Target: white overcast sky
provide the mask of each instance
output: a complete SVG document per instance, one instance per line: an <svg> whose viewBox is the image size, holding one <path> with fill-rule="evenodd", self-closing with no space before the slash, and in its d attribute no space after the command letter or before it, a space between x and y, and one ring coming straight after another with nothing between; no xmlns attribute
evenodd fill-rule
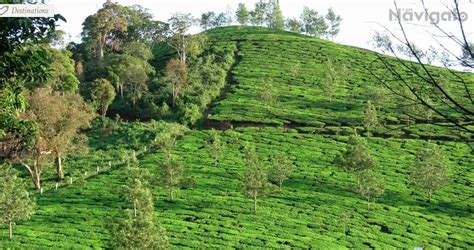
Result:
<svg viewBox="0 0 474 250"><path fill-rule="evenodd" d="M383 29L380 24L393 29L398 27L395 21L389 21L389 10L394 8L394 0L279 0L284 17L299 17L303 7L307 6L325 14L328 8L332 7L343 19L340 32L335 41L339 43L361 47L370 48L368 43L375 31ZM224 12L229 8L234 13L239 2L245 3L249 9L253 7L256 0L134 0L114 0L123 5L140 5L150 10L156 20L166 21L172 13L178 12L191 13L196 17L207 11ZM82 27L82 23L87 16L93 14L101 7L106 0L49 0L49 4L54 4L56 12L63 15L67 19L67 23L61 23L60 28L70 34L73 41L80 41L80 34ZM426 27L429 23L425 21L417 21L410 25L409 34L411 40L421 47L426 47L433 42L426 31ZM467 34L472 42L474 35L474 0L460 0L463 11L467 12L468 18L464 23ZM420 0L397 0L398 8L403 9L411 9L415 12L422 12ZM447 11L443 4L450 4L452 0L425 0L429 10L440 12ZM449 31L459 34L458 26L452 21L441 21L439 24Z"/></svg>

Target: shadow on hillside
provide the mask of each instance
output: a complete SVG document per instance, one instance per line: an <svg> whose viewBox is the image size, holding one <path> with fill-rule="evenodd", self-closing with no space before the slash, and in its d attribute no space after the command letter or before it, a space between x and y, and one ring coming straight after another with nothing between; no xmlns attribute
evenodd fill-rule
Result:
<svg viewBox="0 0 474 250"><path fill-rule="evenodd" d="M349 111L362 112L363 108L362 106L357 103L349 102L343 102L336 100L332 100L331 102L327 101L320 101L312 103L308 105L301 106L301 108L314 108L325 109L330 110L334 112L342 112L347 113L347 111Z"/></svg>
<svg viewBox="0 0 474 250"><path fill-rule="evenodd" d="M310 180L313 178L292 178L284 185L289 188L301 190L306 190L304 191L310 190L314 192L324 193L335 196L339 201L341 197L350 198L352 199L357 198L356 194L350 190L349 186L340 187L340 186L328 183L326 180ZM303 201L295 197L290 199L296 201ZM297 197L297 192L296 195ZM319 200L321 199L316 199Z"/></svg>
<svg viewBox="0 0 474 250"><path fill-rule="evenodd" d="M446 201L434 201L430 203L426 201L417 199L417 197L403 195L396 191L390 190L386 190L384 194L380 200L378 200L378 203L395 207L406 206L410 206L416 208L421 212L429 214L442 214L455 217L467 217L471 216L474 211L470 207L464 206L459 202L453 201L448 202Z"/></svg>
<svg viewBox="0 0 474 250"><path fill-rule="evenodd" d="M382 197L376 201L379 204L395 207L404 207L409 206L414 208L420 212L427 214L442 214L454 217L470 217L474 211L472 207L464 206L458 202L435 201L432 203L418 200L414 197L409 197L393 190L386 190ZM293 178L287 183L287 186L295 189L308 190L314 190L314 192L323 193L335 196L332 200L351 199L359 199L363 201L356 193L352 191L350 185L342 187L323 180L316 180L312 182L309 179ZM308 202L307 197L300 199L294 196L295 197L282 197L282 199L286 199L298 202ZM326 198L322 199L314 196L314 203L316 206L320 203L330 199Z"/></svg>

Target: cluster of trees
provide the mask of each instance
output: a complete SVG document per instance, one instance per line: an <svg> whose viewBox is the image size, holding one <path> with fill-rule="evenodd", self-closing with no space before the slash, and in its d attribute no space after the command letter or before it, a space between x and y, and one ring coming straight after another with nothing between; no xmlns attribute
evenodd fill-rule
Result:
<svg viewBox="0 0 474 250"><path fill-rule="evenodd" d="M280 191L284 182L290 178L294 170L294 166L288 158L282 154L277 152L271 158L269 163L265 163L258 155L254 146L247 145L244 149L244 156L245 170L240 177L240 185L242 194L247 197L253 200L254 210L256 214L258 200L274 192L272 183L277 185ZM361 197L367 200L368 209L370 209L372 203L384 193L384 185L379 165L372 156L366 139L356 134L349 138L346 149L334 159L334 164L340 167L345 171L353 175L356 181L355 190ZM415 159L413 163L409 168L409 178L408 182L413 190L421 190L427 193L429 202L431 202L433 193L448 184L450 179L448 164L440 148L430 143L428 146L418 151ZM212 129L207 143L210 155L214 162L217 167L222 156L224 149L224 145L221 138L217 132Z"/></svg>
<svg viewBox="0 0 474 250"><path fill-rule="evenodd" d="M260 26L266 26L270 28L278 29L283 30L285 26L284 18L278 0L271 0L265 1L261 0L256 2L253 10L248 10L244 3L240 3L238 6L236 13L235 12L237 22L242 25L246 25L250 24Z"/></svg>
<svg viewBox="0 0 474 250"><path fill-rule="evenodd" d="M102 116L112 116L117 114L129 120L167 119L192 124L199 120L202 112L225 84L225 75L233 60L234 48L219 49L207 48L207 37L203 34L190 34L191 27L197 24L198 20L188 13L175 13L165 22L154 21L148 10L138 6L127 7L108 1L94 14L86 18L83 24L82 42L78 44L70 43L68 47L76 63L76 74L81 81L80 94L97 109Z"/></svg>
<svg viewBox="0 0 474 250"><path fill-rule="evenodd" d="M278 152L271 156L268 162L263 161L256 152L255 146L251 145L246 145L244 148L243 160L245 164L245 169L240 176L240 187L241 191L244 196L253 200L254 213L257 213L257 209L258 199L259 199L268 195L275 191L274 185L278 186L278 191L282 191L283 183L290 178L294 170L294 167L291 161L284 155ZM213 129L209 132L209 137L206 142L209 155L212 160L215 167L218 167L225 150L225 144L217 131ZM239 144L239 134L232 130L230 130L230 143L235 144Z"/></svg>
<svg viewBox="0 0 474 250"><path fill-rule="evenodd" d="M357 135L349 137L348 144L346 150L335 158L334 163L355 177L356 181L355 191L363 198L367 200L368 209L370 204L384 193L383 181L378 164L372 156L366 139ZM427 147L422 149L417 152L413 165L409 167L409 180L410 188L417 190L421 190L427 193L429 203L432 199L433 192L443 187L450 181L448 164L440 148L430 143Z"/></svg>
<svg viewBox="0 0 474 250"><path fill-rule="evenodd" d="M247 197L253 200L254 213L257 213L257 202L259 198L264 197L273 192L274 190L272 183L276 184L281 192L283 182L290 178L293 172L294 166L287 158L287 157L279 153L275 153L270 160L269 166L261 160L256 151L254 146L246 146L244 154L244 160L246 168L240 177L240 185L242 194Z"/></svg>
<svg viewBox="0 0 474 250"><path fill-rule="evenodd" d="M20 115L22 118L36 123L39 127L34 143L28 148L27 152L18 152L13 160L19 162L30 174L33 180L35 187L38 191L41 189L41 175L46 167L50 166L48 160L54 160L57 167L57 178L60 182L64 177L64 172L62 162L62 158L65 153L78 149L79 145L87 139L79 133L79 130L90 126L90 122L94 118L94 114L79 94L59 92L60 91L53 91L49 88L38 88L33 91L26 94L26 99L30 107Z"/></svg>
<svg viewBox="0 0 474 250"><path fill-rule="evenodd" d="M299 18L285 18L282 14L278 0L265 1L261 0L255 4L254 10L248 10L245 4L240 3L235 14L237 22L242 25L246 25L250 24L258 26L266 26L272 28L300 33L304 33L308 35L319 37L324 37L330 39L334 38L339 32L342 18L331 9L328 9L326 16L318 13L320 12L305 6Z"/></svg>
<svg viewBox="0 0 474 250"><path fill-rule="evenodd" d="M50 18L1 18L2 32L0 40L2 66L0 72L0 118L1 162L21 166L30 176L37 192L42 192L42 176L46 169L56 165L58 182L66 176L62 161L65 154L85 148L87 138L79 132L88 128L96 115L95 108L101 116L111 115L110 109L119 114L139 114L131 118L150 118L142 114L161 115L168 113L175 119L188 123L196 122L204 109L225 84L226 69L232 64L235 47L221 48L209 51L201 57L206 41L206 36L189 34L189 28L196 23L190 14L175 13L166 23L154 21L146 9L139 6L127 7L107 1L100 10L86 19L83 24L82 43L71 43L64 49L53 48L62 38L63 32L55 30L56 22L63 19L60 15ZM11 229L15 220L26 218L31 215L31 211L19 193L24 193L20 179L10 172L2 176L2 185L18 189L1 196L2 222L9 224ZM171 152L167 156L160 173L160 183L168 190L170 199L174 200L174 193L183 186L193 184L191 179L182 177L182 165ZM142 220L127 224L144 226ZM11 167L3 164L2 171ZM9 174L13 179L6 179Z"/></svg>
<svg viewBox="0 0 474 250"><path fill-rule="evenodd" d="M150 83L157 70L151 65L154 56L150 48L156 42L164 40L167 24L152 19L152 15L145 9L140 6L127 7L108 1L96 13L87 17L83 24L82 43L78 44L72 43L68 45L68 49L73 52L73 57L76 62L76 73L81 81L81 93L95 108L99 110L102 116L106 115L110 105L114 103L121 105L121 109L129 108L133 109L148 91ZM117 96L119 100L115 100Z"/></svg>
<svg viewBox="0 0 474 250"><path fill-rule="evenodd" d="M62 179L64 175L62 163L63 154L78 149L79 142L83 139L78 133L80 129L87 128L94 116L88 105L78 93L80 82L75 73L75 65L68 50L52 48L61 33L55 30L57 20L65 20L59 14L51 18L2 18L0 22L4 29L0 38L0 57L3 63L0 72L0 138L2 145L1 161L21 165L31 175L35 188L39 191L41 187L41 176L45 168L51 166L50 162L56 162L58 179Z"/></svg>
<svg viewBox="0 0 474 250"><path fill-rule="evenodd" d="M64 154L76 149L82 139L78 132L82 128L87 127L94 115L90 110L87 103L78 95L79 81L75 74L75 67L69 51L51 47L55 43L60 33L55 29L57 21L65 19L61 16L57 15L50 18L0 18L2 29L0 36L0 60L2 64L0 68L0 142L2 149L0 156L0 222L9 224L9 237L13 238L13 226L16 221L29 218L33 212L34 202L29 196L26 186L22 178L18 177L11 164L21 165L31 177L35 187L39 191L41 187L41 176L45 168L53 165L49 163L56 161L58 179L64 178L64 174L61 159ZM11 1L1 1L1 3L14 3Z"/></svg>
<svg viewBox="0 0 474 250"><path fill-rule="evenodd" d="M342 20L340 16L335 13L333 9L328 9L326 14L321 14L315 10L305 6L299 18L286 18L284 17L278 0L259 0L255 5L253 9L249 9L244 3L239 3L234 16L228 11L219 13L211 12L203 13L199 19L199 24L201 28L205 30L222 26L231 25L235 20L238 24L243 25L265 26L271 28L281 30L287 30L292 32L301 33L312 36L329 39L333 39L339 33Z"/></svg>
<svg viewBox="0 0 474 250"><path fill-rule="evenodd" d="M232 24L233 20L232 15L228 13L222 12L220 13L216 13L212 11L210 11L202 14L198 21L201 28L205 30L217 27L221 27L223 26Z"/></svg>

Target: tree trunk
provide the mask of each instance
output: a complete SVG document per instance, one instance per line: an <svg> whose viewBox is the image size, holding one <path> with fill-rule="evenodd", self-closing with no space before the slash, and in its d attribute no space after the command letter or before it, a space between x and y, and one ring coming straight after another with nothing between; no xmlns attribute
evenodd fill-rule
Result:
<svg viewBox="0 0 474 250"><path fill-rule="evenodd" d="M137 217L137 208L136 201L138 200L134 199L133 203L134 209L134 217Z"/></svg>
<svg viewBox="0 0 474 250"><path fill-rule="evenodd" d="M34 185L36 190L39 191L41 190L41 186L40 175L39 173L34 173L33 180Z"/></svg>
<svg viewBox="0 0 474 250"><path fill-rule="evenodd" d="M183 34L181 38L182 38L182 45L181 60L185 65L187 57L186 54L186 46L185 35Z"/></svg>
<svg viewBox="0 0 474 250"><path fill-rule="evenodd" d="M103 49L105 42L105 34L103 37L100 33L97 41L96 50L96 55L99 62L102 62L104 57L104 47Z"/></svg>
<svg viewBox="0 0 474 250"><path fill-rule="evenodd" d="M429 196L429 203L433 202L432 201L432 190L429 190L428 194Z"/></svg>
<svg viewBox="0 0 474 250"><path fill-rule="evenodd" d="M34 163L34 169L32 173L33 181L34 185L36 190L39 191L41 190L41 171L39 169L40 167L38 162L39 162L38 158Z"/></svg>
<svg viewBox="0 0 474 250"><path fill-rule="evenodd" d="M57 177L58 181L60 181L64 179L64 173L63 168L61 155L58 153L56 157L57 169Z"/></svg>
<svg viewBox="0 0 474 250"><path fill-rule="evenodd" d="M9 225L9 239L11 240L13 237L13 221L10 219L8 223Z"/></svg>
<svg viewBox="0 0 474 250"><path fill-rule="evenodd" d="M172 106L174 109L176 101L178 93L177 84L173 84L172 102Z"/></svg>
<svg viewBox="0 0 474 250"><path fill-rule="evenodd" d="M100 45L98 45L97 48L97 58L99 62L102 62L104 57L103 47Z"/></svg>
<svg viewBox="0 0 474 250"><path fill-rule="evenodd" d="M105 118L105 117L107 110L107 106L103 106L102 108L101 106L101 117L104 118Z"/></svg>

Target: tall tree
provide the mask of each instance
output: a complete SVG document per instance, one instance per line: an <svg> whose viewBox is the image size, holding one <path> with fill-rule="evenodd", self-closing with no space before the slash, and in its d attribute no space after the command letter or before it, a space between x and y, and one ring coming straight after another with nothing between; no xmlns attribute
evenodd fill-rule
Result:
<svg viewBox="0 0 474 250"><path fill-rule="evenodd" d="M326 36L330 39L332 40L338 34L340 29L340 25L342 20L342 18L334 12L332 8L329 8L327 13L325 17L329 24L329 27L326 33Z"/></svg>
<svg viewBox="0 0 474 250"><path fill-rule="evenodd" d="M260 0L254 4L256 5L252 11L250 11L250 20L253 25L263 26L263 25L265 21L265 16L267 8L267 2L263 1L264 0Z"/></svg>
<svg viewBox="0 0 474 250"><path fill-rule="evenodd" d="M91 98L93 102L98 108L102 117L105 117L106 113L107 113L108 107L113 101L116 95L114 88L111 83L107 80L102 78L96 80L92 83L91 94Z"/></svg>
<svg viewBox="0 0 474 250"><path fill-rule="evenodd" d="M212 27L221 27L227 25L229 22L229 18L226 13L222 12L222 13L217 14L212 23Z"/></svg>
<svg viewBox="0 0 474 250"><path fill-rule="evenodd" d="M149 61L153 59L153 54L149 46L144 43L140 42L129 42L124 45L124 47L123 54L135 57L144 61L144 63Z"/></svg>
<svg viewBox="0 0 474 250"><path fill-rule="evenodd" d="M1 63L0 72L0 138L10 144L12 150L8 151L7 158L12 159L16 153L33 144L37 128L34 122L21 120L18 113L24 110L27 106L22 91L33 83L45 81L50 76L48 67L47 52L43 49L38 49L37 44L47 43L51 35L55 32L56 22L59 20L65 20L60 14L53 17L43 18L0 18L0 59ZM15 3L12 1L8 0L1 3Z"/></svg>
<svg viewBox="0 0 474 250"><path fill-rule="evenodd" d="M257 213L257 202L258 198L265 196L270 190L270 185L268 179L267 170L260 160L256 152L254 147L246 148L245 157L246 168L244 173L240 176L241 186L241 190L244 196L248 197L253 199L254 213Z"/></svg>
<svg viewBox="0 0 474 250"><path fill-rule="evenodd" d="M124 188L124 195L126 199L133 207L133 213L125 220L120 223L113 231L113 247L117 248L144 249L169 249L169 244L165 230L155 223L154 212L153 197L151 191L148 186L148 182L149 174L147 170L139 167L138 162L135 157L131 158L126 169L127 173L126 184Z"/></svg>
<svg viewBox="0 0 474 250"><path fill-rule="evenodd" d="M377 112L375 106L373 105L372 104L370 100L369 100L364 111L364 117L363 124L366 130L367 134L367 136L370 136L371 131L379 124L377 116Z"/></svg>
<svg viewBox="0 0 474 250"><path fill-rule="evenodd" d="M260 98L266 105L270 105L274 104L277 100L276 92L274 88L273 79L267 79L261 81L261 85Z"/></svg>
<svg viewBox="0 0 474 250"><path fill-rule="evenodd" d="M148 181L150 177L150 174L146 168L140 168L139 163L135 155L131 155L127 160L126 173L126 180L125 180L127 184L124 188L123 194L127 201L133 205L133 213L134 217L137 217L139 213L144 216L148 216L152 211L147 209L151 200L150 200L146 194L150 190L147 190L148 186Z"/></svg>
<svg viewBox="0 0 474 250"><path fill-rule="evenodd" d="M286 24L285 25L287 30L291 31L292 32L299 33L303 31L303 23L299 20L296 18L290 18L286 20Z"/></svg>
<svg viewBox="0 0 474 250"><path fill-rule="evenodd" d="M303 24L303 31L308 35L314 36L317 37L321 37L326 34L328 27L328 25L325 20L323 16L320 16L318 12L305 6L302 12L301 16L301 20Z"/></svg>
<svg viewBox="0 0 474 250"><path fill-rule="evenodd" d="M195 21L191 14L175 13L168 21L170 26L171 36L168 40L168 45L175 49L181 62L186 63L187 58L198 55L201 52L204 45L207 40L205 36L201 34L193 35L188 34L190 28L194 23Z"/></svg>
<svg viewBox="0 0 474 250"><path fill-rule="evenodd" d="M295 81L300 73L301 69L301 64L299 62L295 62L297 63L294 63L289 67L288 72L289 73L288 76L290 77L289 81L290 85L292 82L294 85Z"/></svg>
<svg viewBox="0 0 474 250"><path fill-rule="evenodd" d="M148 58L148 50L137 52L138 48L130 49L130 53L135 52L135 56L126 54L116 55L108 55L105 59L103 65L107 73L105 78L107 78L110 82L114 84L115 88L122 98L126 95L129 99L134 107L136 103L148 89L149 77L155 75L155 70L147 61L140 57Z"/></svg>
<svg viewBox="0 0 474 250"><path fill-rule="evenodd" d="M209 153L214 162L215 166L217 166L222 156L223 146L224 146L222 142L221 137L216 130L212 129L210 132L208 142L208 147Z"/></svg>
<svg viewBox="0 0 474 250"><path fill-rule="evenodd" d="M268 3L269 9L269 13L267 14L269 22L269 24L268 22L269 27L280 30L283 30L285 27L284 17L283 17L281 9L279 3L279 1L275 0L273 0Z"/></svg>
<svg viewBox="0 0 474 250"><path fill-rule="evenodd" d="M249 12L245 4L243 3L239 3L237 10L235 14L237 21L240 25L247 25L249 21Z"/></svg>
<svg viewBox="0 0 474 250"><path fill-rule="evenodd" d="M201 15L200 21L200 25L202 29L206 30L213 27L216 16L215 12L206 12Z"/></svg>
<svg viewBox="0 0 474 250"><path fill-rule="evenodd" d="M418 188L427 192L428 196L428 201L431 202L433 193L444 186L449 182L449 170L447 162L441 150L438 146L434 145L429 145L427 148L420 150L417 154L414 165L411 167L410 182L413 187Z"/></svg>
<svg viewBox="0 0 474 250"><path fill-rule="evenodd" d="M73 93L77 92L79 88L79 81L76 76L75 71L74 62L71 58L72 53L66 50L62 49L55 49L50 48L46 49L47 55L47 59L49 62L49 67L50 75L45 82L40 83L40 86L50 86L53 90L58 91Z"/></svg>
<svg viewBox="0 0 474 250"><path fill-rule="evenodd" d="M73 144L74 140L79 139L83 139L79 133L80 129L88 127L93 117L92 111L89 107L78 94L69 94L53 92L49 89L38 89L27 95L27 100L30 105L26 112L24 112L23 117L34 121L40 126L40 131L34 147L30 152L33 162L31 166L24 161L20 160L22 164L29 172L32 175L35 186L38 190L42 187L40 181L43 168L42 161L46 155L53 155L56 161L58 179L60 180L64 178L62 159L63 154L76 148Z"/></svg>
<svg viewBox="0 0 474 250"><path fill-rule="evenodd" d="M269 169L269 173L270 179L278 184L280 191L281 189L284 181L288 179L291 175L293 171L293 166L289 160L284 155L280 153L276 153L273 157L271 163L271 168Z"/></svg>
<svg viewBox="0 0 474 250"><path fill-rule="evenodd" d="M33 200L26 197L27 191L25 184L22 178L18 177L17 173L12 170L11 166L5 165L0 165L0 223L4 223L8 224L9 230L9 235L10 241L13 237L13 224L17 221L29 219L33 213L35 203Z"/></svg>
<svg viewBox="0 0 474 250"><path fill-rule="evenodd" d="M364 138L357 135L352 135L349 139L346 150L335 158L335 163L346 171L356 176L364 171L371 170L375 169L376 165L375 161L372 157L370 153L367 141ZM360 183L360 179L356 177L358 187Z"/></svg>
<svg viewBox="0 0 474 250"><path fill-rule="evenodd" d="M226 25L229 26L234 22L232 11L232 9L230 5L228 4L226 7L226 11L224 13L226 21Z"/></svg>
<svg viewBox="0 0 474 250"><path fill-rule="evenodd" d="M166 37L169 30L168 24L158 21L153 20L153 15L149 11L149 10L139 5L132 5L134 6L124 7L128 23L127 30L126 34L122 34L126 37L121 38L125 44L133 42L145 44L148 46L150 46L158 41L163 42Z"/></svg>
<svg viewBox="0 0 474 250"><path fill-rule="evenodd" d="M121 78L125 83L126 93L127 97L131 100L133 106L135 106L138 100L147 92L148 88L148 77L146 71L141 64L131 64L127 71L125 71Z"/></svg>
<svg viewBox="0 0 474 250"><path fill-rule="evenodd" d="M174 201L174 195L177 190L185 185L185 179L183 175L183 168L182 164L176 157L176 156L169 152L167 152L164 163L162 165L159 172L159 183L168 191L169 197L169 201Z"/></svg>
<svg viewBox="0 0 474 250"><path fill-rule="evenodd" d="M368 209L370 209L370 203L383 194L384 192L382 181L381 182L382 177L373 170L365 170L358 173L356 177L358 180L359 185L357 186L356 191L361 196L367 200Z"/></svg>
<svg viewBox="0 0 474 250"><path fill-rule="evenodd" d="M376 107L379 112L381 108L387 101L389 101L391 98L390 94L387 89L382 86L373 86L368 89L367 95L370 100Z"/></svg>
<svg viewBox="0 0 474 250"><path fill-rule="evenodd" d="M166 77L169 84L169 88L172 94L172 100L173 108L176 104L176 101L186 87L188 83L188 70L186 64L179 60L175 59L171 59L166 66Z"/></svg>
<svg viewBox="0 0 474 250"><path fill-rule="evenodd" d="M340 65L338 70L336 70L336 69L333 62L332 61L328 61L325 65L324 75L324 79L321 83L321 86L323 91L328 97L330 102L331 102L333 97L338 91L340 87L344 82L344 76L346 71L344 67L345 66Z"/></svg>
<svg viewBox="0 0 474 250"><path fill-rule="evenodd" d="M105 47L107 43L112 44L118 40L116 38L118 34L127 32L128 24L126 9L122 6L116 3L109 1L107 1L97 13L87 17L83 24L83 29L82 36L87 40L95 44L94 49L96 59L100 62L103 60Z"/></svg>

